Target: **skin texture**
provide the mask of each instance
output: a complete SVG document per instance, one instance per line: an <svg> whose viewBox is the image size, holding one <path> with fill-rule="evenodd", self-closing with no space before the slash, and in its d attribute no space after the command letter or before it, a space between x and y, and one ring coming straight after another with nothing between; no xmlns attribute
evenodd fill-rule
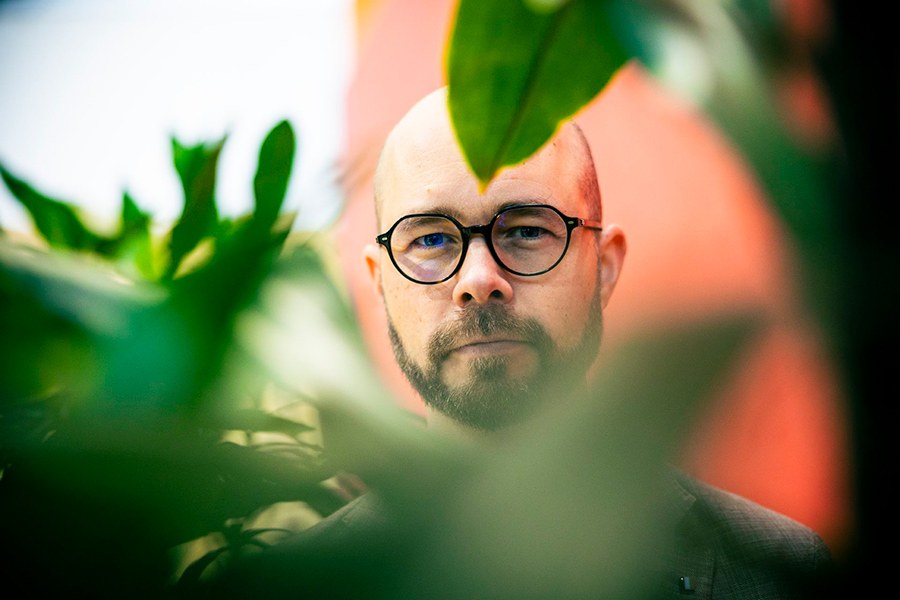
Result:
<svg viewBox="0 0 900 600"><path fill-rule="evenodd" d="M540 384L564 367L576 369L566 380L581 382L596 356L602 327L602 311L612 294L624 260L626 247L624 233L615 225L605 225L602 232L581 227L574 229L568 251L561 263L548 273L532 277L516 276L504 270L493 259L482 236L473 237L461 269L446 282L424 286L405 279L392 264L385 249L373 243L364 249L365 263L387 311L396 357L427 405L429 425L466 431L500 429L528 416L544 390ZM547 203L569 215L595 220L600 213L599 201L586 198L584 181L596 176L587 144L574 123L564 124L554 138L529 160L502 171L483 192L459 151L446 109L446 89L439 89L416 104L388 135L375 176L376 208L379 231L384 231L403 216L417 212L438 212L451 215L465 225L487 223L503 206L514 203Z"/></svg>

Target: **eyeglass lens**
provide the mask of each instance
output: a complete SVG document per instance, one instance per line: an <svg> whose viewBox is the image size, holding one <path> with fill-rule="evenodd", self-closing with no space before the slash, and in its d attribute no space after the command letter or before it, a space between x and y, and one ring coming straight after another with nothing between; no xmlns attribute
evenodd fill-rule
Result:
<svg viewBox="0 0 900 600"><path fill-rule="evenodd" d="M537 274L552 268L565 252L568 240L568 231L565 221L557 212L546 207L517 207L500 212L494 219L490 239L496 257L507 270L523 275ZM390 240L391 253L398 268L413 279L422 282L438 282L449 276L458 266L464 248L463 233L454 221L439 215L410 216L400 220L394 228Z"/></svg>

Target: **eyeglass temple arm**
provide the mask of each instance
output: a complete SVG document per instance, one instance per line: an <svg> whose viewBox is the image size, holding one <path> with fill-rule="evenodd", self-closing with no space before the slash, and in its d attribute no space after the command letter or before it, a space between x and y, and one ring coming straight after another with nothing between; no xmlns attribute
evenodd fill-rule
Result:
<svg viewBox="0 0 900 600"><path fill-rule="evenodd" d="M578 225L589 229L602 230L602 224L600 221L588 220L580 218L577 218Z"/></svg>

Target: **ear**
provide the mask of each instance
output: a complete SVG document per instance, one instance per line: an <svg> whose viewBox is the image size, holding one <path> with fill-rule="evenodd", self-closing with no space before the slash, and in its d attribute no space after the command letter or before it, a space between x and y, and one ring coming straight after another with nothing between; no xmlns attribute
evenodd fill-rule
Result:
<svg viewBox="0 0 900 600"><path fill-rule="evenodd" d="M381 254L381 246L374 244L368 244L364 247L363 256L372 284L379 296L383 297L383 291L381 281L380 262Z"/></svg>
<svg viewBox="0 0 900 600"><path fill-rule="evenodd" d="M623 266L627 245L624 233L618 225L613 224L604 226L601 236L600 260L599 264L601 283L601 298L602 308L606 307L614 290Z"/></svg>

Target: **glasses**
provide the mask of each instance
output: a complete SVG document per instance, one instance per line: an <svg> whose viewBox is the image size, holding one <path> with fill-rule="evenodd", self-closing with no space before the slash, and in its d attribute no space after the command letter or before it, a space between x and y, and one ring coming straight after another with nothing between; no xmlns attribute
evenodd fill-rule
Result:
<svg viewBox="0 0 900 600"><path fill-rule="evenodd" d="M572 232L577 226L602 231L600 222L565 215L553 206L540 204L512 205L500 211L486 224L466 227L451 216L434 213L413 214L402 217L390 229L376 237L376 242L385 247L394 266L406 278L419 284L436 284L446 281L458 272L465 258L471 237L477 234L482 235L494 260L505 270L518 276L535 276L548 272L561 262L569 246Z"/></svg>

